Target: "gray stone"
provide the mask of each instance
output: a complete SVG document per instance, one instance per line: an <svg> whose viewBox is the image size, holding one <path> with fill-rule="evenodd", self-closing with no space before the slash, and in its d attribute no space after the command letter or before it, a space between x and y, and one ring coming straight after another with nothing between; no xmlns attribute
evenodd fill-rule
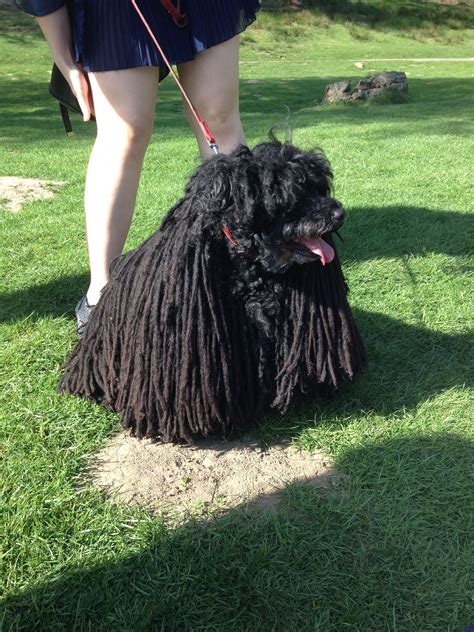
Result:
<svg viewBox="0 0 474 632"><path fill-rule="evenodd" d="M354 90L351 90L351 82L347 80L328 85L326 88L323 103L334 103L340 101L367 99L370 97L382 94L389 90L395 90L403 92L408 92L408 81L405 73L394 71L384 72L366 78L359 81Z"/></svg>
<svg viewBox="0 0 474 632"><path fill-rule="evenodd" d="M346 100L351 98L351 82L347 80L332 84L327 86L326 89L323 101L325 103L331 103L342 100Z"/></svg>
<svg viewBox="0 0 474 632"><path fill-rule="evenodd" d="M406 74L403 72L390 71L392 72L383 72L359 81L356 87L356 90L370 90L383 89L381 90L394 89L404 91L408 91L408 86Z"/></svg>

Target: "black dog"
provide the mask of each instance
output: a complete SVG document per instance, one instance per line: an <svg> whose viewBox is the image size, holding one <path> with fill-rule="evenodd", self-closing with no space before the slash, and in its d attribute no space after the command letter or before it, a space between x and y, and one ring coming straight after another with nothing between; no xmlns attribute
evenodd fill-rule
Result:
<svg viewBox="0 0 474 632"><path fill-rule="evenodd" d="M135 250L118 259L112 267L111 278L87 326L86 334L73 351L58 389L97 401L122 414L123 423L135 436L187 441L255 421L271 407L283 412L299 396L317 391L335 392L365 364L365 352L346 299L347 289L330 234L342 225L345 211L330 195L332 172L322 152L304 152L293 146L274 141L257 145L253 151L242 145L230 155L220 155L207 160L194 173L185 189L185 195L167 214L159 230Z"/></svg>

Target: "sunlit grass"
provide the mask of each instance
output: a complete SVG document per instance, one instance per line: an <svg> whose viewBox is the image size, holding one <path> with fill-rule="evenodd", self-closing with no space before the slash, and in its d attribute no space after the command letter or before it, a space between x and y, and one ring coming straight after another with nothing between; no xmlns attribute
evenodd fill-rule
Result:
<svg viewBox="0 0 474 632"><path fill-rule="evenodd" d="M8 29L0 44L0 173L66 181L54 199L26 205L18 215L1 211L0 380L4 549L4 630L215 630L350 631L458 632L474 621L472 598L472 423L472 341L468 333L472 315L472 217L469 213L472 156L470 63L412 62L411 57L470 57L467 32L449 30L441 37L415 39L382 22L373 30L345 18L340 3L338 16L320 12L289 15L263 14L243 36L241 63L241 111L249 145L263 139L274 124L282 137L286 129L302 147L322 146L335 172L335 194L349 211L340 248L354 312L368 349L369 369L335 402L307 402L284 416L268 416L255 432L262 441L291 441L303 448L326 450L344 476L340 488L323 497L306 488L288 487L279 514L252 515L239 511L172 527L142 509L110 505L98 491L78 486L89 455L121 427L116 416L88 402L54 394L62 363L75 341L73 307L88 283L82 212L84 177L95 128L75 121L76 137L66 140L56 108L45 91L50 63L48 49L27 18L4 12ZM146 158L136 212L127 248L137 245L157 227L167 209L176 201L198 160L195 142L185 123L177 90L169 78L160 88L153 140ZM381 70L404 70L409 80L408 100L352 107L319 105L327 83L348 78L354 81ZM386 57L405 57L402 62L383 62ZM372 58L362 69L353 62Z"/></svg>

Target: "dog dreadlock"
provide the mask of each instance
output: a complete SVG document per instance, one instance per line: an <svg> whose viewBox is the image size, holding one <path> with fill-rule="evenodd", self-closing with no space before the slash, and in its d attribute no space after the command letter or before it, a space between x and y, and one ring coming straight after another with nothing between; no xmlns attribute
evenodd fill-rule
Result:
<svg viewBox="0 0 474 632"><path fill-rule="evenodd" d="M341 206L329 196L332 173L322 152L306 152L274 140L258 145L253 152L242 145L231 154L215 156L202 164L191 177L182 199L169 211L158 231L136 249L112 263L110 280L87 326L84 338L74 347L58 390L95 400L120 413L124 427L130 428L135 436L192 442L194 438L254 422L271 406L283 412L299 396L321 386L330 391L338 391L344 380L350 380L365 363L365 353L346 299L347 289L336 252L331 263L321 265L334 244L329 233L340 226ZM305 242L323 257L323 261L305 246Z"/></svg>

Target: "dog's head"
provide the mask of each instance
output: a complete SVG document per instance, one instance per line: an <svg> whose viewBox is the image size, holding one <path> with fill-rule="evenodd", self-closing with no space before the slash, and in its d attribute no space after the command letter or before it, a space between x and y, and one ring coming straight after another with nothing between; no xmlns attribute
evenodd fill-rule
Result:
<svg viewBox="0 0 474 632"><path fill-rule="evenodd" d="M282 272L292 265L318 262L324 265L330 264L334 256L334 250L324 237L340 228L344 220L345 211L337 200L331 197L332 171L322 151L303 151L292 145L274 140L257 145L252 151L242 145L229 155L219 155L206 161L191 178L186 193L197 195L202 205L202 213L211 213L214 228L220 239L227 239L229 248L235 253L260 262L265 269L271 272Z"/></svg>

